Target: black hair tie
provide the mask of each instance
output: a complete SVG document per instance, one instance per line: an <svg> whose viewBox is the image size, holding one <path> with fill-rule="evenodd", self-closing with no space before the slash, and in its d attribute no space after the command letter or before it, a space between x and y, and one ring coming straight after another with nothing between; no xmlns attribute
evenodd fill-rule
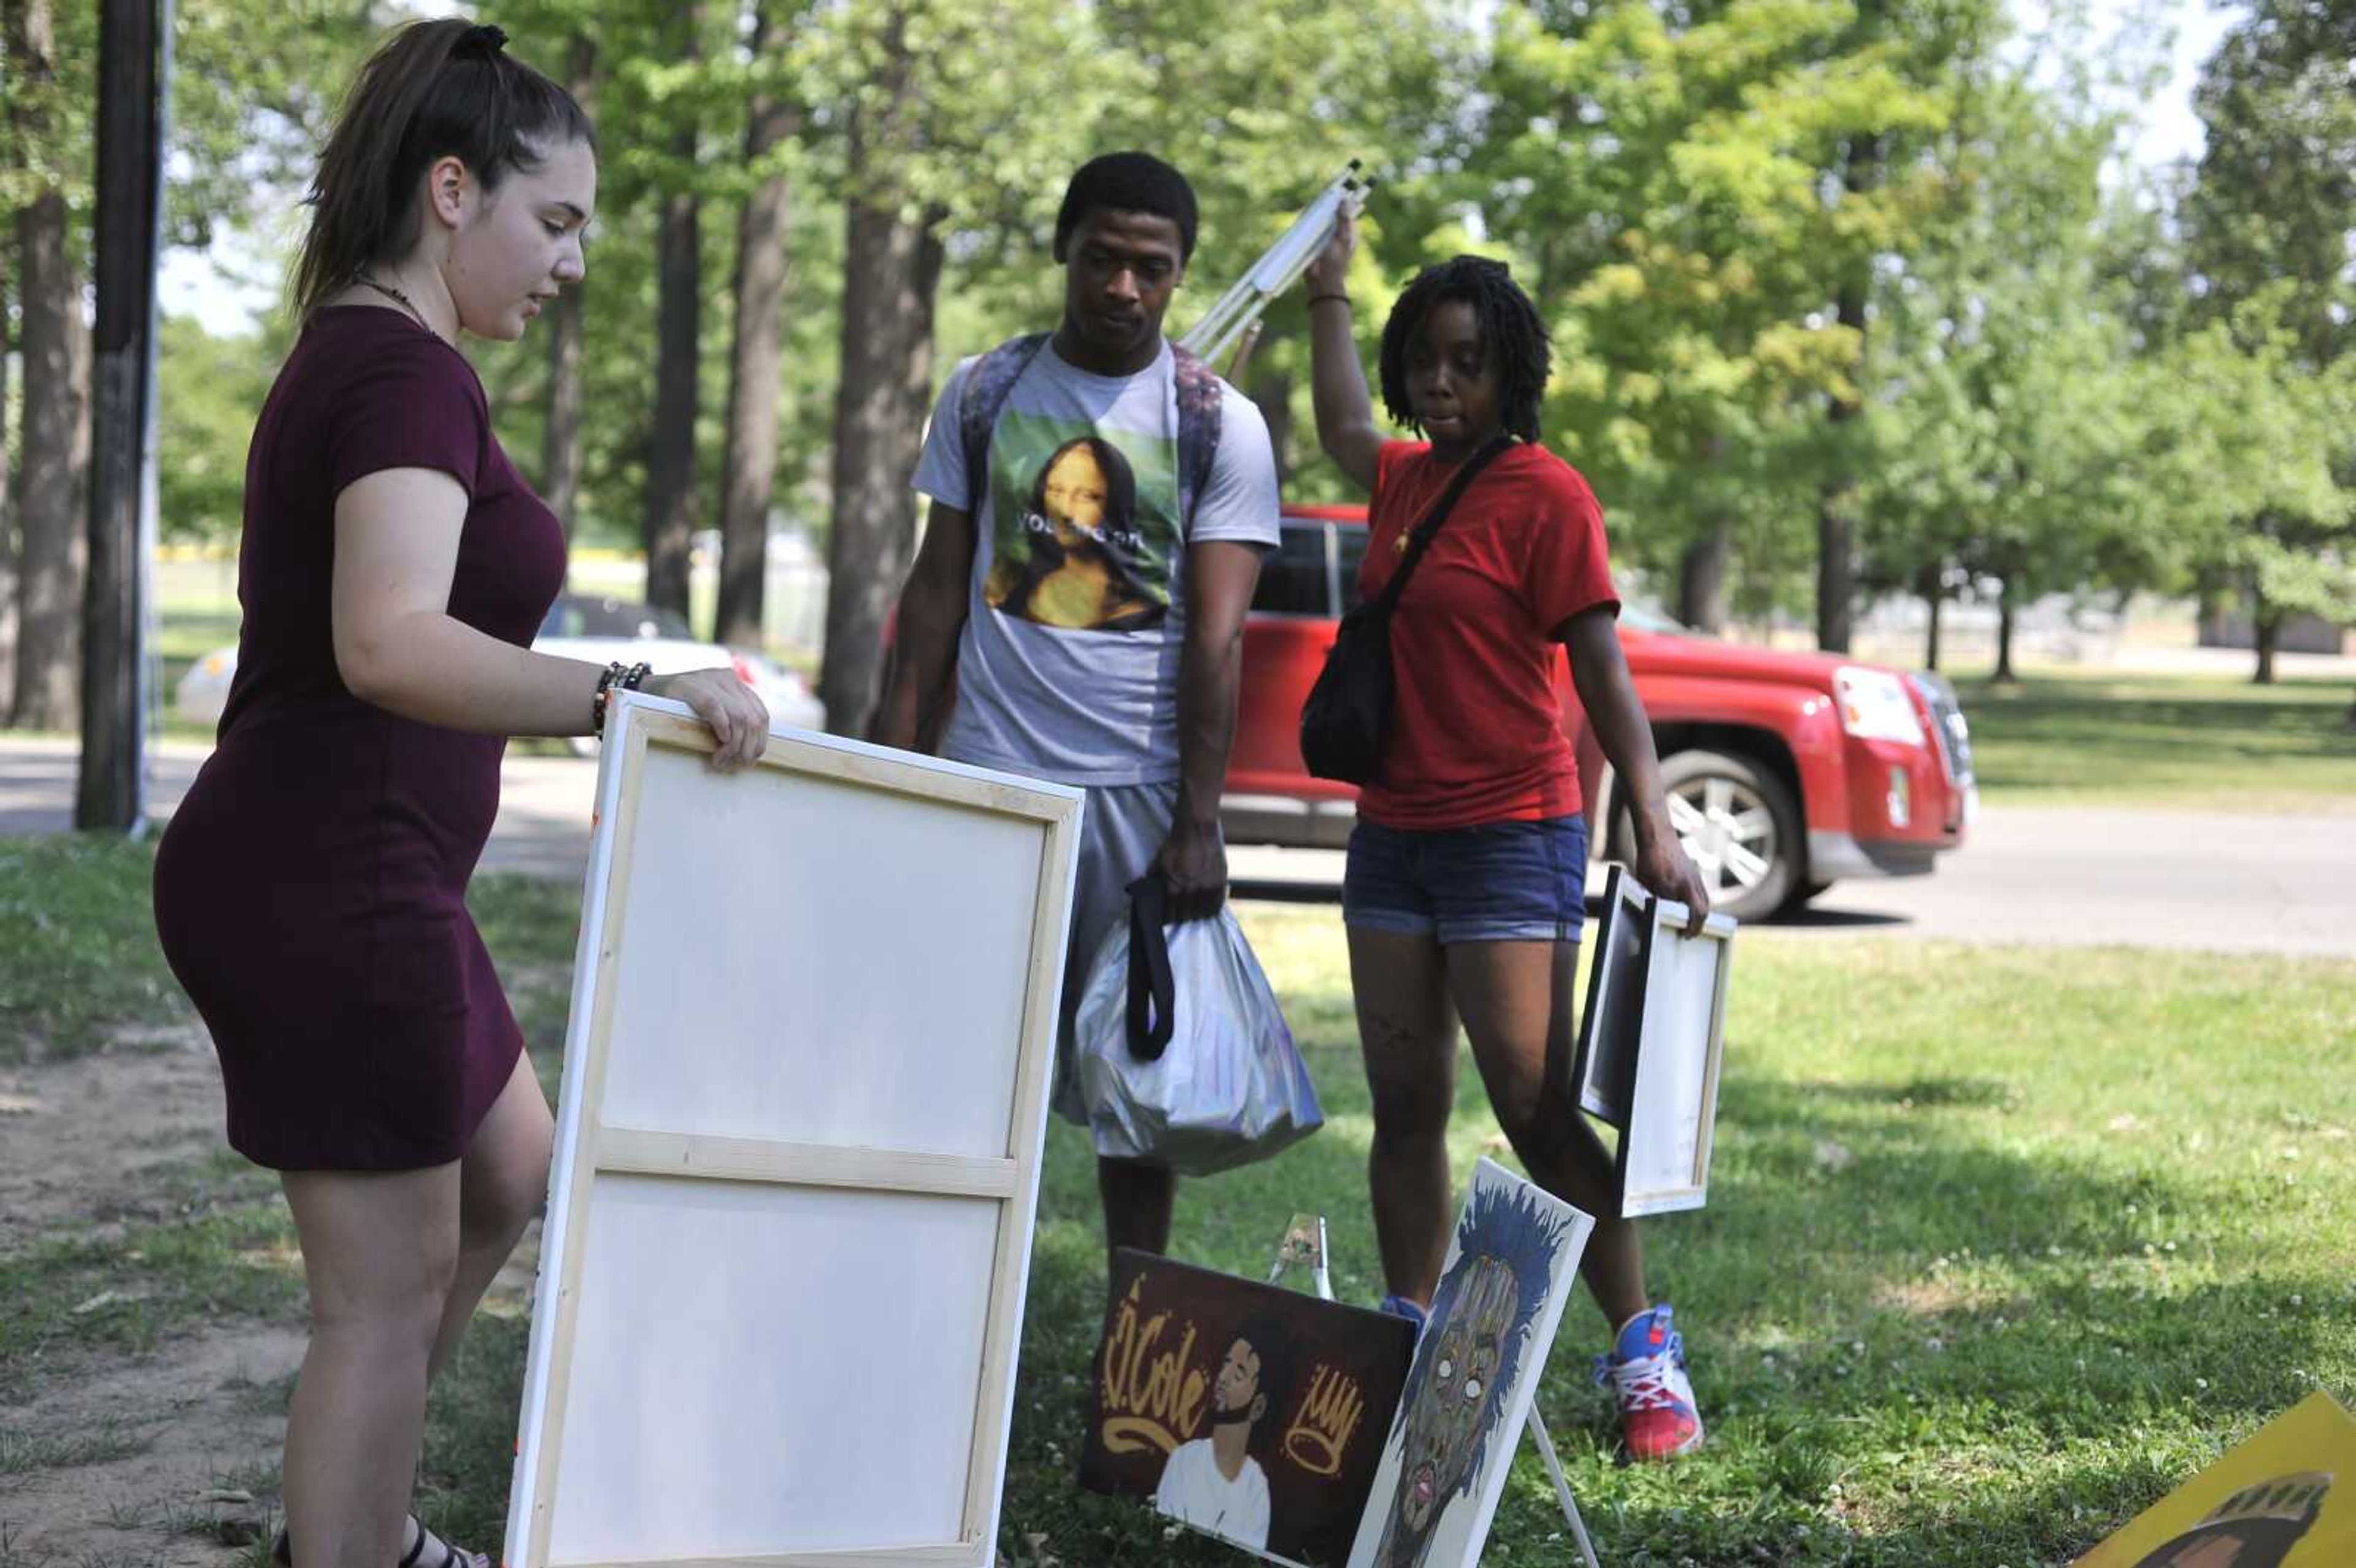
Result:
<svg viewBox="0 0 2356 1568"><path fill-rule="evenodd" d="M487 56L501 52L509 37L502 28L495 25L478 25L470 27L459 37L455 53L478 53Z"/></svg>

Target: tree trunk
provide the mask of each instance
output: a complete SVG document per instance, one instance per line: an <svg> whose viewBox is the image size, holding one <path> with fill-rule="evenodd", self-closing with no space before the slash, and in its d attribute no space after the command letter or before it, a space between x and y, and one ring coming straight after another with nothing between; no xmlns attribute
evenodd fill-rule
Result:
<svg viewBox="0 0 2356 1568"><path fill-rule="evenodd" d="M1280 495L1288 487L1292 474L1287 462L1291 434L1291 377L1280 372L1265 371L1252 379L1249 395L1259 410L1267 425L1275 464Z"/></svg>
<svg viewBox="0 0 2356 1568"><path fill-rule="evenodd" d="M1993 683L2002 685L2014 683L2017 678L2014 672L2012 656L2015 624L2015 601L2012 579L2008 576L1999 579L1998 609L1999 614L1996 666L1991 677Z"/></svg>
<svg viewBox="0 0 2356 1568"><path fill-rule="evenodd" d="M86 539L83 513L89 453L90 347L80 288L67 253L68 208L63 194L50 189L19 212L17 223L22 287L23 425L18 515L19 612L13 723L21 729L73 729L79 714L80 637Z"/></svg>
<svg viewBox="0 0 2356 1568"><path fill-rule="evenodd" d="M929 398L934 306L944 250L931 224L909 224L892 210L852 200L849 208L833 475L834 507L829 558L830 574L821 695L830 730L847 734L863 728L877 693L882 635L888 608L912 558L916 518L906 482L919 453Z"/></svg>
<svg viewBox="0 0 2356 1568"><path fill-rule="evenodd" d="M0 241L0 723L5 723L13 705L18 603L18 556L13 481L14 425L10 417L12 380L10 369L13 343L7 302L9 249Z"/></svg>
<svg viewBox="0 0 2356 1568"><path fill-rule="evenodd" d="M584 369L584 283L576 283L552 301L546 313L548 330L548 386L541 468L541 496L569 535L574 531L582 466L581 419ZM574 34L569 50L569 88L585 112L593 112L596 81L596 45L585 35Z"/></svg>
<svg viewBox="0 0 2356 1568"><path fill-rule="evenodd" d="M16 215L19 260L22 434L18 458L18 619L12 723L26 728L65 730L75 725L78 711L81 581L86 546L82 509L88 459L89 340L67 246L70 214L64 195L53 187L37 190ZM49 127L37 101L54 77L54 40L50 0L20 0L8 7L8 45L15 80L27 85L13 115L21 146L42 146Z"/></svg>
<svg viewBox="0 0 2356 1568"><path fill-rule="evenodd" d="M74 822L79 830L123 833L140 827L144 806L144 489L156 318L154 307L166 63L155 0L102 0L93 256L97 319L93 340L91 442L80 711L80 747Z"/></svg>
<svg viewBox="0 0 2356 1568"><path fill-rule="evenodd" d="M700 199L690 185L662 197L658 234L658 355L655 407L643 514L648 603L686 617L690 609L690 561L694 524L695 431L698 400L701 315ZM697 154L697 129L691 123L677 133L672 150L679 165L670 176L686 182ZM682 59L698 57L701 5L682 6L680 22L685 35Z"/></svg>
<svg viewBox="0 0 2356 1568"><path fill-rule="evenodd" d="M1935 562L1925 571L1922 588L1928 613L1925 659L1925 669L1934 672L1939 669L1942 655L1942 630L1944 598L1944 562Z"/></svg>
<svg viewBox="0 0 2356 1568"><path fill-rule="evenodd" d="M1727 620L1726 569L1730 548L1730 523L1720 517L1707 525L1703 532L1685 548L1679 563L1678 618L1691 627L1712 635L1722 635Z"/></svg>
<svg viewBox="0 0 2356 1568"><path fill-rule="evenodd" d="M2255 659L2253 684L2272 685L2276 683L2276 655L2284 617L2282 610L2267 601L2262 592L2253 590L2252 614Z"/></svg>
<svg viewBox="0 0 2356 1568"><path fill-rule="evenodd" d="M1839 428L1858 418L1862 405L1855 398L1832 398L1827 419L1834 428L1836 473L1826 484L1820 497L1816 608L1818 645L1823 650L1846 653L1850 649L1855 584L1855 521L1852 509L1854 484ZM1863 258L1852 264L1837 289L1837 320L1858 336L1858 365L1861 375L1870 262ZM1851 139L1847 151L1843 187L1850 195L1862 194L1878 183L1884 154L1879 135L1867 134Z"/></svg>
<svg viewBox="0 0 2356 1568"><path fill-rule="evenodd" d="M714 640L735 647L756 647L763 642L767 522L773 501L780 412L781 318L787 282L786 229L790 194L786 176L776 172L762 181L745 202L740 225L721 524L722 551ZM799 114L791 103L757 94L749 104L744 144L746 164L754 165L798 131ZM755 5L751 48L757 60L771 42L770 0Z"/></svg>

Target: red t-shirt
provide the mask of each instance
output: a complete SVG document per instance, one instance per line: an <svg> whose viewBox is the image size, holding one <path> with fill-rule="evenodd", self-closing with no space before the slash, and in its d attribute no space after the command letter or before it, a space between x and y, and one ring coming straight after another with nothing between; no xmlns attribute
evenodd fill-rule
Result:
<svg viewBox="0 0 2356 1568"><path fill-rule="evenodd" d="M1601 510L1583 477L1539 444L1520 443L1502 454L1465 490L1400 596L1391 628L1397 694L1380 774L1360 793L1358 810L1364 817L1395 828L1431 829L1573 815L1581 804L1573 751L1564 733L1555 680L1564 656L1552 634L1570 617L1601 605L1618 610ZM1360 589L1371 601L1397 569L1407 535L1437 502L1454 468L1433 462L1427 443L1391 442L1380 448Z"/></svg>

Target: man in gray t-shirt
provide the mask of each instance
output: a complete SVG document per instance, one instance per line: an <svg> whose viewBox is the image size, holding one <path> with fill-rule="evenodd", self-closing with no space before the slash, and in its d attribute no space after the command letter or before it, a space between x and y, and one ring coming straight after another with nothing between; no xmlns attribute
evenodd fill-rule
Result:
<svg viewBox="0 0 2356 1568"><path fill-rule="evenodd" d="M1277 485L1267 428L1256 406L1223 382L1216 383L1215 445L1200 471L1187 444L1208 422L1180 413L1181 398L1201 393L1162 336L1162 319L1194 247L1196 203L1183 176L1144 153L1120 153L1094 159L1073 176L1057 219L1054 256L1066 272L1063 320L1007 384L980 395L998 400L983 463L970 474L963 433L978 362L961 363L939 397L913 485L931 501L925 537L897 610L893 663L874 726L878 741L912 750L939 732L937 750L953 759L1086 787L1087 794L1065 990L1055 1108L1085 1124L1071 1063L1072 1020L1089 958L1125 908L1125 886L1158 863L1169 881L1177 919L1214 914L1225 898L1227 870L1217 816L1236 719L1243 625L1264 551L1279 540ZM1175 1187L1173 1172L1157 1166L1099 1160L1108 1245L1165 1251Z"/></svg>

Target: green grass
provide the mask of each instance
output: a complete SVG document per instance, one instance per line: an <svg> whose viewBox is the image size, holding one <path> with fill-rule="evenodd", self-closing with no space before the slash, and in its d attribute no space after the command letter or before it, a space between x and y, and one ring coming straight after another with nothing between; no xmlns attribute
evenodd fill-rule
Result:
<svg viewBox="0 0 2356 1568"><path fill-rule="evenodd" d="M145 1454L153 1445L153 1434L130 1430L121 1420L105 1420L91 1429L67 1435L37 1435L0 1425L0 1477L25 1475L36 1471L107 1463Z"/></svg>
<svg viewBox="0 0 2356 1568"><path fill-rule="evenodd" d="M0 1317L0 1406L34 1398L45 1381L85 1369L98 1360L145 1357L209 1317L280 1317L299 1311L305 1299L290 1221L268 1182L174 1221L130 1228L119 1235L49 1240L0 1258L0 1298L10 1305Z"/></svg>
<svg viewBox="0 0 2356 1568"><path fill-rule="evenodd" d="M1621 1467L1603 1396L1586 1375L1605 1328L1583 1292L1571 1303L1539 1397L1601 1552L1614 1564L2025 1564L2065 1562L2316 1385L2356 1393L2356 1081L2341 1069L2356 1041L2356 964L2109 951L2054 953L1756 933L1745 938L1732 996L1719 1146L1708 1208L1645 1222L1649 1283L1678 1306L1712 1439L1700 1456L1666 1469ZM282 1207L209 1167L180 1187L180 1221L40 1244L0 1262L0 1408L36 1398L49 1380L113 1359L169 1353L169 1338L212 1317L297 1312L300 1285ZM1189 1537L1165 1542L1159 1520L1135 1505L1079 1492L1073 1482L1104 1285L1091 1155L1082 1136L1058 1125L1049 1136L1000 1542L1014 1563L1228 1564L1231 1552ZM1251 906L1246 917L1327 1102L1326 1130L1273 1162L1184 1187L1173 1248L1180 1256L1257 1277L1292 1211L1329 1217L1337 1291L1362 1303L1379 1294L1363 1175L1370 1123L1333 912ZM513 1314L480 1319L430 1408L421 1511L455 1538L487 1546L500 1534L528 1325ZM575 897L550 884L483 877L474 902L538 1048L560 1042ZM1486 1562L1558 1564L1569 1556L1546 1481L1526 1451L1514 1469ZM1460 1180L1477 1154L1505 1155L1470 1069L1461 1072L1452 1150ZM48 915L123 869L104 859L5 884Z"/></svg>
<svg viewBox="0 0 2356 1568"><path fill-rule="evenodd" d="M1602 1397L1585 1374L1605 1328L1583 1292L1568 1312L1540 1399L1602 1555L1613 1563L1987 1564L2066 1561L2313 1385L2356 1392L2356 1084L2338 1067L2356 1042L2356 965L2114 952L2058 954L1758 935L1746 943L1732 994L1726 1083L1709 1207L1644 1225L1651 1287L1678 1304L1712 1440L1701 1456L1664 1471L1617 1466ZM1250 927L1327 1100L1327 1130L1273 1163L1185 1188L1173 1249L1183 1256L1257 1275L1290 1212L1315 1209L1330 1218L1337 1292L1365 1303L1380 1291L1362 1182L1368 1107L1348 1025L1346 975L1330 913L1254 911ZM1066 1563L1213 1563L1216 1549L1165 1550L1151 1519L1070 1487L1102 1283L1086 1145L1060 1127L1051 1139L1002 1544L1036 1533ZM1515 1471L1488 1561L1558 1563L1567 1555L1547 1485L1526 1453ZM1504 1156L1470 1069L1461 1072L1453 1151L1460 1179L1477 1153Z"/></svg>
<svg viewBox="0 0 2356 1568"><path fill-rule="evenodd" d="M0 839L0 1066L75 1056L109 1045L122 1031L179 1022L190 1015L155 940L150 895L154 845L97 836L60 835Z"/></svg>
<svg viewBox="0 0 2356 1568"><path fill-rule="evenodd" d="M2112 677L2039 673L2008 688L1965 682L1959 693L1973 732L1976 766L1986 798L1999 804L2084 806L2117 805L2236 812L2356 813L2356 731L2346 722L2356 688L2348 682L2302 679L2259 688L2244 680L2199 677Z"/></svg>
<svg viewBox="0 0 2356 1568"><path fill-rule="evenodd" d="M2336 1067L2356 1045L2356 964L2111 952L2056 954L1759 935L1747 942L1734 994L1710 1206L1645 1224L1651 1285L1679 1305L1712 1437L1700 1456L1666 1469L1620 1466L1604 1398L1586 1376L1605 1329L1583 1291L1567 1315L1540 1397L1601 1552L1614 1564L2024 1564L2067 1561L2316 1385L2356 1390L2356 1086ZM1164 1541L1161 1520L1136 1505L1080 1492L1073 1482L1104 1285L1091 1157L1082 1136L1057 1124L1048 1142L1000 1544L1016 1564L1226 1564L1234 1555L1192 1537ZM1272 1163L1184 1187L1173 1248L1180 1256L1257 1277L1290 1213L1309 1209L1329 1216L1337 1291L1364 1303L1380 1292L1363 1183L1369 1114L1356 1060L1339 933L1330 912L1258 907L1248 921L1326 1098L1327 1129ZM527 1325L498 1317L480 1321L430 1413L424 1502L462 1540L498 1538ZM1486 1562L1558 1564L1569 1555L1547 1482L1526 1451L1515 1467ZM1504 1152L1470 1069L1460 1074L1454 1164Z"/></svg>

